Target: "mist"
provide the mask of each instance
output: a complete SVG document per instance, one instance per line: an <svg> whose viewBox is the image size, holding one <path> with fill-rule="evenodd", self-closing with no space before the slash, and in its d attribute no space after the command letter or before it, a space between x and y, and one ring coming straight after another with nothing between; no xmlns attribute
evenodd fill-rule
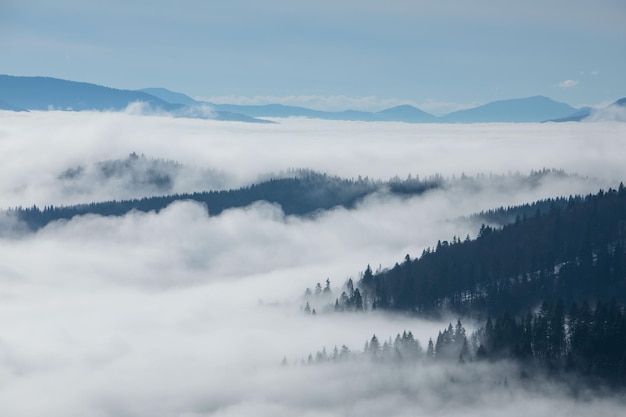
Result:
<svg viewBox="0 0 626 417"><path fill-rule="evenodd" d="M465 367L434 365L398 369L364 361L310 366L300 365L309 353L345 344L357 352L374 333L383 340L410 329L423 346L455 317L434 321L376 312L331 314L304 315L301 310L303 290L329 278L336 296L347 278L357 279L366 266L389 268L408 254L413 258L440 240L476 235L479 226L464 216L486 209L617 186L626 175L622 154L626 126L618 123L548 124L425 125L337 122L291 119L265 125L108 113L0 112L0 155L3 171L0 181L1 207L70 204L147 195L155 190L122 176L111 182L86 173L78 187L71 187L58 176L74 166L94 167L103 161L124 159L133 152L182 164L182 171L172 174L171 192L198 191L213 187L236 187L294 168L306 168L350 178L358 176L383 179L406 176L499 174L506 177L477 176L476 187L469 190L456 187L434 190L413 198L394 197L381 192L362 201L353 209L336 208L307 217L285 216L280 207L262 202L210 216L202 204L180 201L157 213L132 212L122 217L84 216L52 223L37 232L0 239L0 414L15 416L220 416L519 415L617 415L624 403L613 397L571 396L567 388L545 380L538 386L525 386L514 364L469 364ZM533 186L507 175L545 168L563 169L572 176L549 175ZM202 173L221 172L219 186Z"/></svg>

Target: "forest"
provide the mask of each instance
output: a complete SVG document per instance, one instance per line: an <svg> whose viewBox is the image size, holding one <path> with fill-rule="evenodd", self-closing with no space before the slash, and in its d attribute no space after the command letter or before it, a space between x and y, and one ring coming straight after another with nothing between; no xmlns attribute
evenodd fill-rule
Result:
<svg viewBox="0 0 626 417"><path fill-rule="evenodd" d="M626 302L626 190L621 183L617 190L612 189L583 197L556 200L547 213L536 212L533 217L517 216L514 222L498 228L482 224L476 239L452 237L451 241L438 241L435 247L425 249L419 257L412 259L408 253L402 262L376 273L368 266L356 284L347 282L348 292L335 300L338 308L382 309L413 312L425 315L434 314L444 310L476 317L501 314L505 311L517 314L539 304L544 299L562 298L565 303L586 300L605 300L614 296L620 304ZM350 291L351 286L358 289L359 305L355 305L354 296L356 290Z"/></svg>
<svg viewBox="0 0 626 417"><path fill-rule="evenodd" d="M425 349L410 330L381 341L375 334L365 342L363 351L353 351L344 344L339 348L335 347L329 352L325 347L308 356L307 360L301 359L301 364L311 364L356 360L364 358L383 363L452 363L513 361L519 364L522 371L513 377L529 378L535 375L547 375L554 378L575 377L593 384L614 388L623 387L626 383L626 311L613 300L607 303L598 301L593 308L587 302L575 303L567 311L561 300L554 303L544 301L536 312L529 312L518 319L506 312L494 319L489 318L484 326L468 334L460 319L439 332L435 338L430 338ZM289 364L285 358L283 365Z"/></svg>
<svg viewBox="0 0 626 417"><path fill-rule="evenodd" d="M425 352L416 345L409 356L420 359L485 360L509 359L555 373L569 372L619 385L626 384L626 315L624 309L626 301L626 189L622 183L618 188L587 195L542 202L550 208L543 212L537 208L535 215L520 214L534 205L495 210L490 215L506 216L515 215L514 222L498 227L482 224L476 239L453 237L450 242L440 241L413 260L408 254L404 260L390 268L374 272L369 264L356 282L348 278L339 296L334 296L328 279L324 288L319 284L304 293L304 311L311 314L372 310L385 310L425 317L438 317L448 313L486 323L469 337L459 321L454 329L451 325L430 342ZM381 343L374 336L364 351L379 359L406 358L403 337Z"/></svg>
<svg viewBox="0 0 626 417"><path fill-rule="evenodd" d="M9 209L7 214L14 216L31 230L35 231L56 220L68 220L76 216L91 214L106 216L121 216L135 210L142 212L159 211L176 201L195 201L205 205L210 215L215 216L228 209L248 206L256 202L263 201L279 205L286 215L306 216L321 210L326 210L336 207L352 208L367 196L377 192L385 192L399 196L413 196L443 186L443 178L436 176L422 180L418 178L394 179L387 182L376 181L361 177L349 180L305 170L299 170L286 177L280 176L237 189L205 191L181 194L174 194L119 201L96 202L70 206L20 207ZM165 186L173 180L166 174L158 172L151 172L151 176L143 181L153 185L157 184ZM64 177L80 175L79 171L65 171ZM119 169L119 165L109 164L102 169Z"/></svg>
<svg viewBox="0 0 626 417"><path fill-rule="evenodd" d="M417 175L402 179L397 177L384 181L360 177L348 179L304 169L296 169L273 175L249 185L238 188L209 190L186 193L171 193L178 176L185 167L173 161L151 159L133 152L125 159L104 161L91 168L93 177L86 178L87 167L79 166L66 169L58 177L58 181L65 187L79 186L81 180L95 180L101 187L108 182L127 181L126 186L135 189L147 189L153 194L149 197L84 203L75 205L56 206L52 205L23 207L18 205L3 212L18 220L21 229L36 231L54 221L71 219L76 216L91 214L106 216L122 216L134 210L141 212L158 212L175 201L192 201L204 204L210 216L216 216L228 209L245 207L260 201L278 205L286 215L306 216L339 207L351 209L368 197L377 194L402 198L415 197L430 191L443 189L474 190L487 186L497 189L508 189L514 184L532 189L538 187L547 179L575 177L560 170L543 169L526 175L518 174L465 176L446 178L437 174L422 178ZM500 226L514 221L516 217L538 212L545 213L552 207L566 205L568 201L561 199L549 199L523 205L478 213L471 216L472 221L479 217L487 223ZM223 185L226 181L225 176L217 171L209 170L201 173L208 185Z"/></svg>

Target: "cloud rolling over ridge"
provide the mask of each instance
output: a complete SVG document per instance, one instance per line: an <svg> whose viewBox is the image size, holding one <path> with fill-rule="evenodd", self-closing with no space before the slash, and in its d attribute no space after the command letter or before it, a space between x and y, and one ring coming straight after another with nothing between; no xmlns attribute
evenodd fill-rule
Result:
<svg viewBox="0 0 626 417"><path fill-rule="evenodd" d="M509 374L510 368L469 367L464 370L430 367L397 371L367 363L350 363L335 367L278 367L284 355L291 365L312 351L344 343L357 351L374 332L384 339L410 328L423 344L446 324L378 313L306 316L298 311L303 289L330 278L335 290L349 275L356 279L367 264L390 266L409 252L413 257L438 240L475 233L478 225L456 219L479 210L552 196L596 191L626 177L621 153L626 127L616 123L445 126L332 122L291 119L270 126L99 113L48 113L14 114L1 112L0 155L3 168L0 191L4 206L80 203L124 196L128 189L85 185L81 193L66 193L57 175L72 166L125 157L132 151L228 173L228 187L249 183L266 174L300 166L347 177L366 176L377 178L412 175L526 172L549 167L596 178L547 176L537 187L527 187L511 178L502 187L484 177L477 190L443 189L405 200L382 193L370 197L351 210L337 208L306 219L284 215L278 207L263 202L210 217L199 203L177 202L159 213L133 213L117 218L90 215L52 224L32 235L0 239L0 414L16 416L83 416L390 415L527 415L529 400L538 415L612 415L624 405L611 398L572 400L560 388L547 383L544 391L527 386L516 390L493 385ZM195 191L202 178L173 184L175 191Z"/></svg>

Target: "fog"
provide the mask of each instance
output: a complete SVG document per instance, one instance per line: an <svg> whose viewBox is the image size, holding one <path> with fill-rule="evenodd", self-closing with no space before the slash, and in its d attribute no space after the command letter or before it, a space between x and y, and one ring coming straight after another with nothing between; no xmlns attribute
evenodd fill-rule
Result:
<svg viewBox="0 0 626 417"><path fill-rule="evenodd" d="M623 154L626 125L617 123L551 124L418 125L395 123L357 123L288 119L266 125L107 113L0 112L1 206L71 204L151 194L154 190L120 176L110 183L95 175L85 175L79 187L71 187L58 176L73 166L93 167L102 161L124 159L132 152L182 164L171 187L174 192L204 190L215 177L204 175L218 172L222 187L235 187L293 168L309 168L345 177L387 178L398 176L505 174L556 167L576 176L547 176L531 187L512 176L496 180L485 175L471 191L450 187L403 199L380 193L366 199L353 210L338 208L304 218L285 216L278 206L263 202L210 217L200 203L177 202L157 214L132 212L123 217L85 216L50 224L37 232L0 239L0 414L14 416L288 416L529 415L617 415L625 404L617 398L581 395L573 400L565 387L546 382L528 385L514 377L520 373L512 364L455 366L429 365L399 368L363 361L308 366L299 364L311 352L344 344L358 352L373 333L385 340L406 329L412 331L423 345L455 317L432 321L382 313L305 315L301 311L303 290L329 278L335 295L348 276L356 280L367 265L387 267L453 236L475 235L479 225L460 218L480 210L553 196L593 192L616 185L626 177ZM284 357L290 366L279 365Z"/></svg>
<svg viewBox="0 0 626 417"><path fill-rule="evenodd" d="M0 160L4 173L0 181L0 195L4 206L82 203L130 196L123 187L81 187L80 191L67 192L58 176L68 169L80 166L88 167L101 161L123 159L133 152L180 163L190 170L212 170L228 177L220 187L235 187L256 181L258 177L292 168L308 168L349 178L358 176L385 179L395 176L419 175L423 177L437 173L447 176L466 174L519 172L523 174L546 167L600 178L611 183L622 179L624 170L621 155L626 128L623 123L499 124L452 125L326 121L303 119L282 119L276 124L255 124L150 116L119 113L59 112L54 111L23 113L0 112ZM174 186L173 192L204 190L202 175L189 174Z"/></svg>

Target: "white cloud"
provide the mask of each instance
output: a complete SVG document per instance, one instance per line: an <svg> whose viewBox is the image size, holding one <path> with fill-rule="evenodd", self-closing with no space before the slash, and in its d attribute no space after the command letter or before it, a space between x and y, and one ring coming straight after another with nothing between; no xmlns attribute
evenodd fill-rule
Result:
<svg viewBox="0 0 626 417"><path fill-rule="evenodd" d="M585 122L626 122L626 107L617 105L610 105L607 107L594 109L587 118L584 119Z"/></svg>
<svg viewBox="0 0 626 417"><path fill-rule="evenodd" d="M478 189L438 191L407 200L376 194L353 210L335 209L307 219L285 216L277 207L262 203L209 218L201 205L182 201L158 213L134 213L115 218L88 216L53 224L31 236L0 238L0 416L115 416L360 415L529 415L616 415L623 405L608 397L590 401L571 400L558 386L521 387L510 377L510 388L502 387L503 376L517 374L509 365L442 369L438 366L398 369L357 362L336 366L279 368L283 355L291 364L319 348L345 344L358 351L373 332L383 339L410 328L423 343L446 323L384 314L306 316L299 313L299 296L306 287L329 278L335 286L369 264L388 266L441 240L476 232L476 225L455 221L459 215L495 206L514 204L558 194L593 192L626 176L621 150L626 124L608 123L561 124L413 125L398 123L352 123L289 119L273 126L105 113L34 112L26 114L0 112L0 199L5 205L71 203L76 197L58 186L56 176L68 167L127 156L132 151L175 160L197 167L220 168L233 175L232 185L252 180L261 174L293 167L308 167L349 177L360 175L373 177L488 172L503 173L553 167L599 177L595 179L549 177L536 188L524 187L511 177L499 182L486 179ZM94 200L120 192L113 189L101 190L95 186L80 196Z"/></svg>
<svg viewBox="0 0 626 417"><path fill-rule="evenodd" d="M545 167L562 169L587 175L597 175L612 181L625 177L621 154L621 137L626 134L626 125L605 125L533 124L418 125L400 123L359 123L297 119L280 120L278 124L265 125L105 113L73 112L36 112L26 113L0 112L0 161L4 170L0 183L0 194L4 207L78 203L131 197L128 187L114 182L109 185L82 183L80 191L68 192L67 184L58 180L59 174L78 165L89 166L103 160L126 158L132 151L152 157L178 161L200 171L210 169L226 173L221 187L235 187L255 181L259 176L293 167L309 168L346 177L367 176L384 179L395 176L444 174L518 171L524 173ZM190 170L173 188L174 193L196 191L207 181ZM480 162L466 155L480 154ZM141 190L135 190L135 196L142 196ZM606 131L597 139L599 129Z"/></svg>
<svg viewBox="0 0 626 417"><path fill-rule="evenodd" d="M578 80L574 80L568 79L569 80L565 80L557 84L557 87L562 88L570 88L575 86L579 84L579 82Z"/></svg>

